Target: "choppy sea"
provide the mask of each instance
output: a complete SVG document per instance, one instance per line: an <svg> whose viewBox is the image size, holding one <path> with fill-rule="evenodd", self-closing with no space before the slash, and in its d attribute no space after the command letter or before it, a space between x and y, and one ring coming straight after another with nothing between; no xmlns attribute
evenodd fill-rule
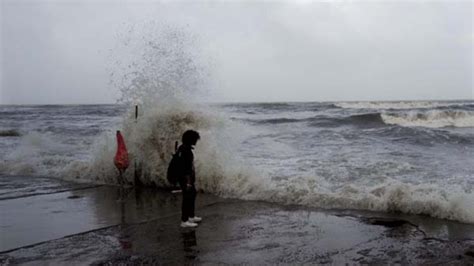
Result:
<svg viewBox="0 0 474 266"><path fill-rule="evenodd" d="M164 172L171 155L174 142L186 128L194 128L201 132L202 138L195 150L198 182L202 190L226 197L261 200L286 204L297 204L329 209L355 209L428 215L433 217L474 223L474 101L424 101L420 102L338 102L213 104L182 110L169 108L165 111L153 110L141 110L138 121L134 121L132 108L121 105L56 105L0 106L0 175L12 178L23 176L50 177L85 182L114 183L113 155L115 130L123 130L132 159L139 168L141 184L166 186ZM8 193L8 187L2 186L0 193ZM129 175L137 172L131 169Z"/></svg>

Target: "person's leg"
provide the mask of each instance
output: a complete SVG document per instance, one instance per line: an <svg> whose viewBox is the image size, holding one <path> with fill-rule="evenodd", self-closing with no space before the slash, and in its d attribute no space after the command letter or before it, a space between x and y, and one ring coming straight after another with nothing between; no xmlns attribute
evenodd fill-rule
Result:
<svg viewBox="0 0 474 266"><path fill-rule="evenodd" d="M189 197L190 199L188 191L186 189L186 185L180 184L181 185L182 193L182 203L181 210L182 214L181 217L181 221L184 222L188 221L189 217Z"/></svg>
<svg viewBox="0 0 474 266"><path fill-rule="evenodd" d="M181 216L181 220L182 222L186 222L188 220L188 216L186 208L187 203L186 202L186 197L184 193L186 192L183 191L182 203L181 214L182 214Z"/></svg>
<svg viewBox="0 0 474 266"><path fill-rule="evenodd" d="M195 187L193 186L190 190L190 194L189 211L189 217L195 217L195 202L197 193Z"/></svg>
<svg viewBox="0 0 474 266"><path fill-rule="evenodd" d="M194 217L190 215L192 210L193 203L195 195L193 195L193 191L195 191L194 189L190 189L186 187L186 182L185 184L184 182L180 184L182 191L183 196L182 199L181 213L182 211L181 220L181 227L195 227L198 225L192 221L191 217Z"/></svg>

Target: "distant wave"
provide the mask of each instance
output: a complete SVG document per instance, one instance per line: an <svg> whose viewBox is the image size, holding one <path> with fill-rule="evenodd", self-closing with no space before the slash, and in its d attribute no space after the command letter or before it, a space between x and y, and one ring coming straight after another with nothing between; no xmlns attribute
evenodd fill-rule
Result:
<svg viewBox="0 0 474 266"><path fill-rule="evenodd" d="M365 114L361 114L353 115L345 117L335 117L320 115L304 118L291 118L283 117L279 118L261 119L240 119L240 120L251 123L255 124L266 125L287 124L292 123L309 123L310 126L319 127L336 127L344 125L350 125L364 127L370 127L381 126L385 125L380 113L367 113ZM238 120L238 118L233 118Z"/></svg>
<svg viewBox="0 0 474 266"><path fill-rule="evenodd" d="M366 124L364 125L371 124L371 125L378 124L383 124L384 122L382 119L381 114L379 113L369 113L367 114L353 115L349 117L349 121L353 123L360 124Z"/></svg>
<svg viewBox="0 0 474 266"><path fill-rule="evenodd" d="M14 130L0 130L0 137L17 137L22 135L18 132L19 131Z"/></svg>
<svg viewBox="0 0 474 266"><path fill-rule="evenodd" d="M252 121L262 124L279 124L286 123L303 122L307 120L308 119L300 119L282 118L277 118L273 119L269 119L255 120ZM248 120L251 121L253 120Z"/></svg>
<svg viewBox="0 0 474 266"><path fill-rule="evenodd" d="M223 108L227 108L239 112L237 113L254 114L272 114L278 112L308 112L323 111L333 109L340 109L342 108L333 103L321 102L307 102L305 103L233 103L217 104L218 107Z"/></svg>
<svg viewBox="0 0 474 266"><path fill-rule="evenodd" d="M294 118L287 118L283 117L279 118L256 119L236 118L234 116L233 120L239 120L254 124L266 124L270 125L277 124L296 123L310 121L314 119L315 118L300 118L302 119Z"/></svg>
<svg viewBox="0 0 474 266"><path fill-rule="evenodd" d="M388 124L395 124L403 126L414 126L435 128L450 127L474 127L474 112L470 111L440 110L431 110L426 112L414 111L407 112L401 113L382 113L381 116L384 122Z"/></svg>
<svg viewBox="0 0 474 266"><path fill-rule="evenodd" d="M380 112L357 114L344 117L317 115L312 117L300 118L290 118L286 117L263 119L244 119L234 118L234 119L256 124L270 125L275 124L298 123L309 122L310 126L321 127L335 127L345 125L351 125L365 127L374 127L386 125L397 125L405 127L425 127L432 128L455 127L463 128L464 127L474 127L474 111L454 110L431 110L427 111L419 110L413 110L402 112Z"/></svg>
<svg viewBox="0 0 474 266"><path fill-rule="evenodd" d="M474 107L474 102L448 102L426 101L404 101L400 102L345 102L335 103L334 105L341 108L360 109L425 109L443 107L464 106L469 107Z"/></svg>
<svg viewBox="0 0 474 266"><path fill-rule="evenodd" d="M451 144L472 145L474 142L474 135L458 133L442 129L438 129L419 127L404 127L396 125L392 125L394 126L381 127L371 133L381 136L390 138L391 141L396 142L410 143L414 145L430 146L436 143L439 144L443 143L446 144Z"/></svg>

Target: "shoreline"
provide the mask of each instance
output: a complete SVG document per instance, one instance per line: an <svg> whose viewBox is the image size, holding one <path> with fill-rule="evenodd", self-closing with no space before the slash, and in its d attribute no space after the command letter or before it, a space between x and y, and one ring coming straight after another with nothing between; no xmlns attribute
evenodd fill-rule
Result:
<svg viewBox="0 0 474 266"><path fill-rule="evenodd" d="M24 194L24 197L0 200L0 206L6 218L2 220L2 247L0 253L1 265L18 264L59 264L64 263L100 265L149 263L172 264L194 263L201 264L292 264L296 263L337 264L396 264L470 264L474 263L474 225L460 223L413 215L404 215L348 210L325 210L257 201L247 201L221 198L207 194L198 194L196 213L203 217L203 221L197 229L183 229L179 227L180 213L180 195L148 188L121 189L116 187L102 186L79 189L73 186L46 183L52 188L49 194L35 195ZM5 239L23 238L16 246L9 242L11 248L6 248Z"/></svg>

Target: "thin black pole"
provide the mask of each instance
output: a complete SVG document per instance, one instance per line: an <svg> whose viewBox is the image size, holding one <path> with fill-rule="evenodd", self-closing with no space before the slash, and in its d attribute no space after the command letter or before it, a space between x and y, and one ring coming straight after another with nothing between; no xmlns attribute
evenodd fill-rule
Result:
<svg viewBox="0 0 474 266"><path fill-rule="evenodd" d="M136 186L138 183L138 175L137 164L136 157L135 155L134 164L134 182ZM135 105L135 123L137 123L138 115L138 105Z"/></svg>
<svg viewBox="0 0 474 266"><path fill-rule="evenodd" d="M138 114L138 105L135 105L135 122L137 122Z"/></svg>

